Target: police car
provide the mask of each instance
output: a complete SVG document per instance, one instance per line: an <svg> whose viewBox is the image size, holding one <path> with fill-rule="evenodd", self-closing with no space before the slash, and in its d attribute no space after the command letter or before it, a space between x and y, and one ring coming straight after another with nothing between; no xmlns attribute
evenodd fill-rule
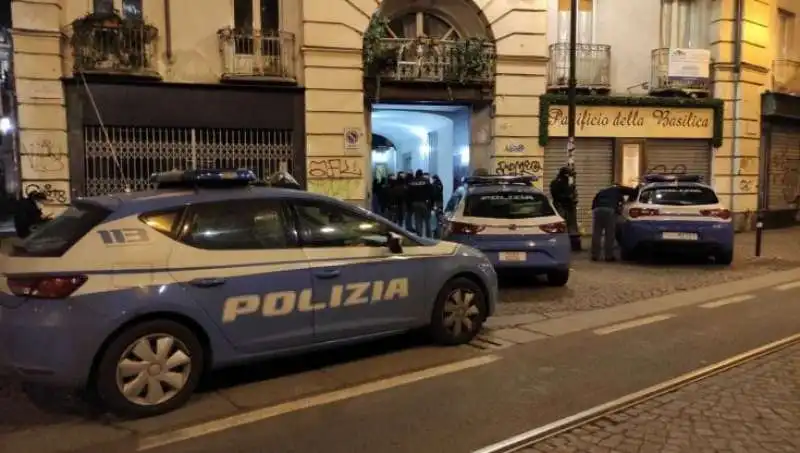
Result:
<svg viewBox="0 0 800 453"><path fill-rule="evenodd" d="M692 175L677 175L655 174L644 177L635 194L623 208L617 236L623 259L628 260L635 258L642 251L673 253L677 251L700 252L713 256L716 263L728 265L733 261L734 233L730 211L721 204L712 187L703 183L701 177Z"/></svg>
<svg viewBox="0 0 800 453"><path fill-rule="evenodd" d="M467 178L464 185L457 190L449 201L443 213L443 237L448 240L470 245L485 253L496 268L522 268L546 275L549 285L562 286L568 282L571 251L565 220L559 216L546 195L533 186L536 177L477 176Z"/></svg>
<svg viewBox="0 0 800 453"><path fill-rule="evenodd" d="M456 345L470 341L493 311L497 295L496 274L485 255L465 245L422 239L363 209L332 198L296 190L252 186L255 176L250 170L172 172L153 176L160 188L153 191L77 199L67 211L33 234L0 263L0 359L26 381L76 388L90 387L112 411L133 417L165 413L185 403L195 389L201 374L209 370L272 356L322 348L425 327L439 344Z"/></svg>

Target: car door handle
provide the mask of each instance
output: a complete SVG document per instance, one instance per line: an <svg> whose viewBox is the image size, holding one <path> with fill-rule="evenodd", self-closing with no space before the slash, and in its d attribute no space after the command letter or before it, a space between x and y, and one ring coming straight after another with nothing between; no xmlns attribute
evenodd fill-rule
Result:
<svg viewBox="0 0 800 453"><path fill-rule="evenodd" d="M227 280L223 278L198 278L200 279L195 279L188 282L193 286L204 288L209 288L223 285Z"/></svg>
<svg viewBox="0 0 800 453"><path fill-rule="evenodd" d="M340 269L327 269L315 272L315 276L318 278L323 279L329 279L334 278L339 276L341 272Z"/></svg>

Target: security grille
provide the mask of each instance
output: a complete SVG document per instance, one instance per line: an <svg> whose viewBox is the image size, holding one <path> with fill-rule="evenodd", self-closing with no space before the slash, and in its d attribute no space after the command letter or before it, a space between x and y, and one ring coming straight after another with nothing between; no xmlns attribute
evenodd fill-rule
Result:
<svg viewBox="0 0 800 453"><path fill-rule="evenodd" d="M120 192L146 190L150 188L149 177L156 172L202 168L246 168L254 171L260 178L265 179L271 174L281 170L293 172L292 130L195 128L113 127L106 127L107 137L100 126L86 126L84 130L85 150L85 196L94 196Z"/></svg>
<svg viewBox="0 0 800 453"><path fill-rule="evenodd" d="M612 141L607 139L593 139L583 138L576 140L576 146L574 155L577 178L578 203L577 210L578 224L583 233L591 233L591 202L598 191L609 186L613 181L613 150ZM549 184L556 176L560 168L567 163L566 139L550 139L545 149L544 170L544 189L549 195Z"/></svg>
<svg viewBox="0 0 800 453"><path fill-rule="evenodd" d="M767 175L761 176L766 178L768 194L767 206L769 210L778 210L797 209L800 205L800 130L788 127L776 127L770 138L769 158L767 162Z"/></svg>
<svg viewBox="0 0 800 453"><path fill-rule="evenodd" d="M711 183L711 164L712 154L709 142L705 140L689 140L674 139L670 140L647 140L645 147L645 174L660 173L686 174L702 176L707 183Z"/></svg>

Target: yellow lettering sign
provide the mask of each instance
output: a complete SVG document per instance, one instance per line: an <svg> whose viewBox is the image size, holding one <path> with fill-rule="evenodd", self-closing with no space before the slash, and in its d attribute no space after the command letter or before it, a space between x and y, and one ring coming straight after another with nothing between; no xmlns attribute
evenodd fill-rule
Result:
<svg viewBox="0 0 800 453"><path fill-rule="evenodd" d="M632 106L577 106L575 124L577 137L657 138L710 139L713 135L713 109L707 108L638 107ZM566 137L568 129L567 106L550 106L548 121L549 135L555 137Z"/></svg>

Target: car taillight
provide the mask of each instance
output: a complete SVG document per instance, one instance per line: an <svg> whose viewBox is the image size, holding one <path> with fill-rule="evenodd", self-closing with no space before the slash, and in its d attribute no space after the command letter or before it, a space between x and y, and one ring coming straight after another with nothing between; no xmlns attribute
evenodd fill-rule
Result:
<svg viewBox="0 0 800 453"><path fill-rule="evenodd" d="M14 295L21 297L25 297L45 299L58 299L68 297L76 290L82 286L89 278L84 275L65 275L60 276L26 277L18 277L10 276L7 278L9 288Z"/></svg>
<svg viewBox="0 0 800 453"><path fill-rule="evenodd" d="M650 216L655 216L659 215L659 209L643 208L631 208L628 213L631 218L634 218Z"/></svg>
<svg viewBox="0 0 800 453"><path fill-rule="evenodd" d="M550 234L565 233L567 232L567 226L565 222L558 222L554 223L551 223L539 226L540 229L545 232Z"/></svg>
<svg viewBox="0 0 800 453"><path fill-rule="evenodd" d="M454 221L449 223L448 228L448 232L451 234L456 234L471 235L476 234L485 229L485 226L470 224L471 223L457 222Z"/></svg>
<svg viewBox="0 0 800 453"><path fill-rule="evenodd" d="M701 213L703 216L710 217L715 217L721 219L726 220L731 218L731 214L729 210L725 209L714 209L710 210L702 210Z"/></svg>

